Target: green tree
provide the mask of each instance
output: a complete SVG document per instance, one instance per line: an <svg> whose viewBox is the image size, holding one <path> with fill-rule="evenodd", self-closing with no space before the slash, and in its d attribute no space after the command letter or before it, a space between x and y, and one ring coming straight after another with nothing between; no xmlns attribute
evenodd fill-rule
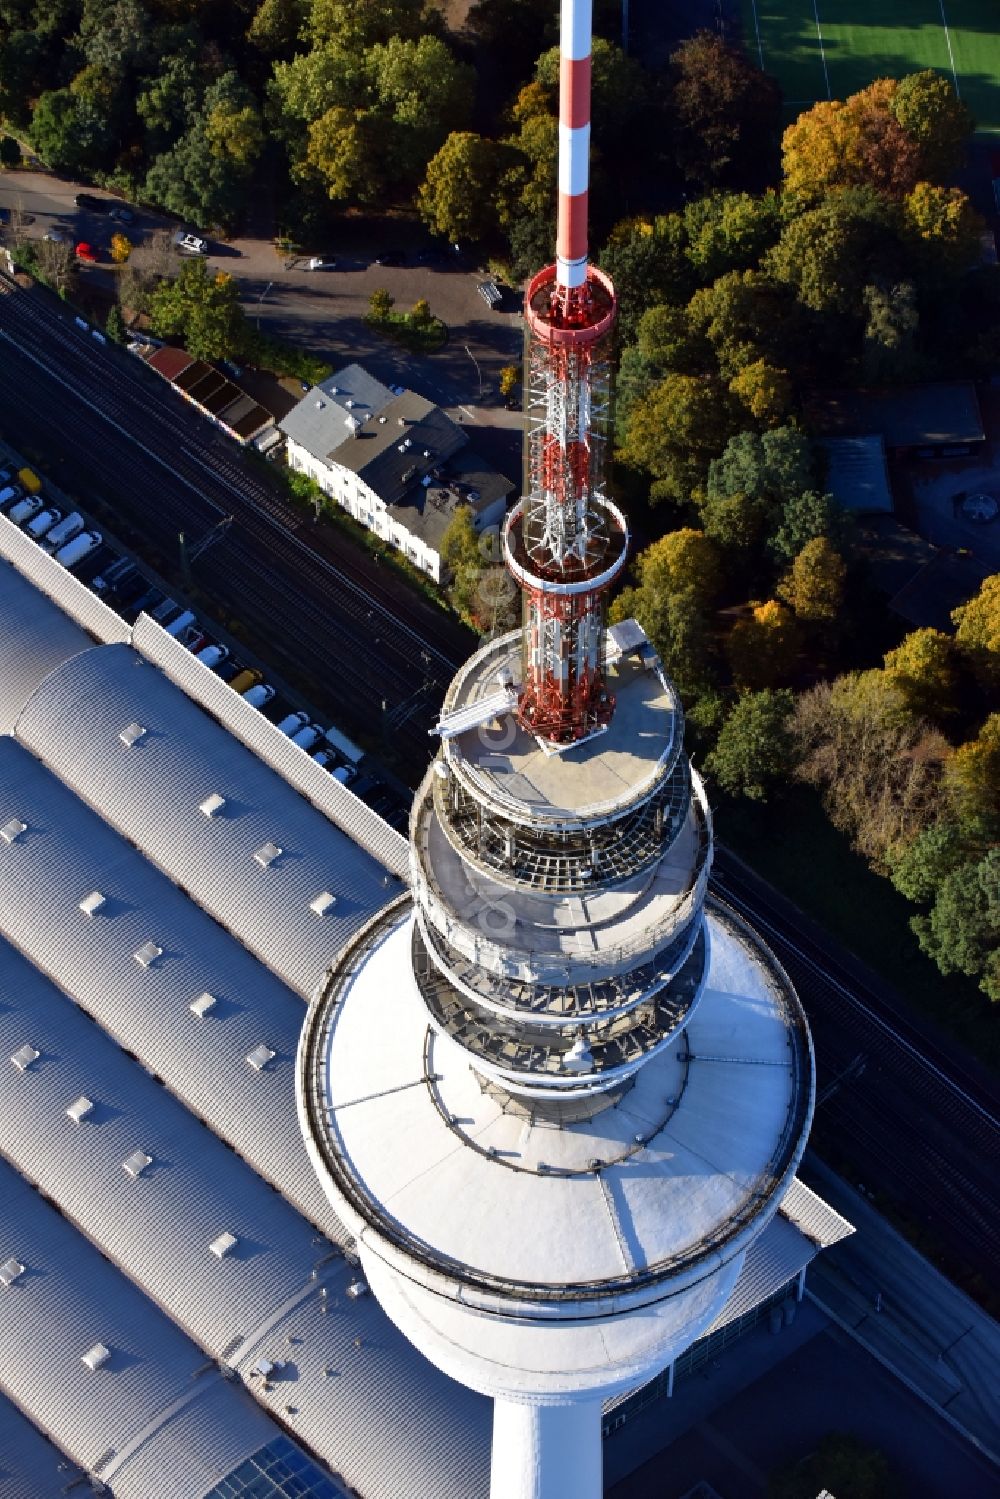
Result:
<svg viewBox="0 0 1000 1499"><path fill-rule="evenodd" d="M103 164L108 158L113 142L110 120L89 100L79 97L68 88L48 91L40 96L33 111L30 130L31 143L44 162L53 169L78 172Z"/></svg>
<svg viewBox="0 0 1000 1499"><path fill-rule="evenodd" d="M171 149L159 155L153 162L146 176L143 196L180 216L205 227L213 226L230 227L236 222L245 200L248 177L247 169L228 158L214 153L209 137L206 118L202 113L196 117L186 132Z"/></svg>
<svg viewBox="0 0 1000 1499"><path fill-rule="evenodd" d="M155 332L165 337L182 337L191 356L211 361L232 357L241 353L248 339L244 315L239 304L237 283L230 276L211 272L202 259L191 259L183 262L175 280L162 283L150 297L150 317Z"/></svg>
<svg viewBox="0 0 1000 1499"><path fill-rule="evenodd" d="M682 215L671 214L649 219L630 219L616 225L598 262L611 277L619 297L619 336L625 344L635 341L639 321L648 308L663 303L677 304L686 302L694 289L693 269L686 254L687 233Z"/></svg>
<svg viewBox="0 0 1000 1499"><path fill-rule="evenodd" d="M755 270L730 272L716 280L711 286L697 290L689 303L688 316L692 328L706 337L713 347L723 377L730 380L747 366L761 359L775 367L781 367L785 355L794 340L796 312L793 298L769 277Z"/></svg>
<svg viewBox="0 0 1000 1499"><path fill-rule="evenodd" d="M909 280L893 285L881 282L864 287L863 299L867 314L863 338L862 372L866 381L873 384L885 384L913 380L920 369L916 347L919 319L915 286Z"/></svg>
<svg viewBox="0 0 1000 1499"><path fill-rule="evenodd" d="M22 129L30 125L32 114L31 105L45 86L47 68L47 52L41 36L31 28L13 27L0 45L0 117L10 125Z"/></svg>
<svg viewBox="0 0 1000 1499"><path fill-rule="evenodd" d="M746 410L761 426L777 428L787 419L794 400L793 385L786 371L775 367L763 359L758 359L740 369L729 382L729 390Z"/></svg>
<svg viewBox="0 0 1000 1499"><path fill-rule="evenodd" d="M978 594L952 612L952 620L956 627L956 642L973 667L981 682L988 688L1000 689L1000 573L995 573L984 579Z"/></svg>
<svg viewBox="0 0 1000 1499"><path fill-rule="evenodd" d="M119 344L124 344L126 339L126 331L123 316L118 304L114 302L109 309L105 324L105 330L109 338Z"/></svg>
<svg viewBox="0 0 1000 1499"><path fill-rule="evenodd" d="M768 516L768 506L760 499L744 493L726 494L713 493L711 489L698 503L698 512L705 534L721 546L745 559L756 551Z"/></svg>
<svg viewBox="0 0 1000 1499"><path fill-rule="evenodd" d="M916 268L921 270L925 278L953 278L969 270L978 263L984 222L961 189L936 186L927 182L918 182L902 204L903 234Z"/></svg>
<svg viewBox="0 0 1000 1499"><path fill-rule="evenodd" d="M256 49L269 58L287 60L293 52L304 20L305 5L302 0L261 0L247 30L247 38Z"/></svg>
<svg viewBox="0 0 1000 1499"><path fill-rule="evenodd" d="M819 537L826 537L835 541L845 534L845 520L831 496L810 490L800 493L792 493L777 510L777 523L767 540L767 550L778 563L790 563L809 542Z"/></svg>
<svg viewBox="0 0 1000 1499"><path fill-rule="evenodd" d="M717 550L702 533L689 527L668 533L638 555L636 565L637 586L623 590L611 607L611 618L616 622L633 616L641 623L685 696L697 695L705 689L708 652L706 612L721 582Z"/></svg>
<svg viewBox="0 0 1000 1499"><path fill-rule="evenodd" d="M736 684L741 687L758 688L772 687L788 677L793 668L798 651L799 639L794 616L780 601L772 599L754 607L749 617L736 621L726 642L726 651Z"/></svg>
<svg viewBox="0 0 1000 1499"><path fill-rule="evenodd" d="M969 850L967 840L959 823L946 819L923 828L911 839L888 851L889 871L893 885L910 900L919 904L930 904L949 873L968 860Z"/></svg>
<svg viewBox="0 0 1000 1499"><path fill-rule="evenodd" d="M450 132L465 126L471 113L474 85L473 69L458 62L444 41L432 34L409 40L396 35L368 50L366 61L377 110L394 127L385 134L390 158L389 175L395 179L417 180Z"/></svg>
<svg viewBox="0 0 1000 1499"><path fill-rule="evenodd" d="M711 380L671 374L652 388L646 400L636 404L629 417L621 454L624 461L649 473L655 481L651 496L654 500L664 498L684 502L703 486L709 460L721 452L734 426L732 406L725 392Z"/></svg>
<svg viewBox="0 0 1000 1499"><path fill-rule="evenodd" d="M151 39L150 15L141 0L83 0L78 35L78 41L88 62L99 66L119 77L148 58Z"/></svg>
<svg viewBox="0 0 1000 1499"><path fill-rule="evenodd" d="M675 151L679 165L689 179L704 186L744 185L769 171L771 150L776 146L782 100L776 82L753 66L742 49L732 47L710 32L700 31L680 46L670 59L670 103L676 123Z"/></svg>
<svg viewBox="0 0 1000 1499"><path fill-rule="evenodd" d="M383 321L387 319L395 302L394 297L384 288L376 288L369 297L370 316L377 321Z"/></svg>
<svg viewBox="0 0 1000 1499"><path fill-rule="evenodd" d="M792 288L801 305L816 312L834 315L822 324L827 333L839 331L836 319L861 319L863 287L890 273L898 259L895 210L888 200L866 185L831 194L816 206L787 221L779 241L763 258L763 269L780 282ZM849 321L841 336L848 337L853 333Z"/></svg>
<svg viewBox="0 0 1000 1499"><path fill-rule="evenodd" d="M915 917L912 923L922 949L934 959L942 973L961 972L978 980L980 989L992 1000L1000 1002L1000 848L993 848L981 860L962 864L946 876L940 886L929 914Z"/></svg>
<svg viewBox="0 0 1000 1499"><path fill-rule="evenodd" d="M954 175L962 164L976 123L969 110L957 97L952 82L941 74L931 70L925 70L900 79L887 105L893 116L919 148L920 174L934 181L946 181Z"/></svg>
<svg viewBox="0 0 1000 1499"><path fill-rule="evenodd" d="M141 82L135 97L135 109L147 133L149 150L154 154L166 149L176 141L186 125L197 113L202 95L195 39L185 35L178 50L164 54L155 73L146 76Z"/></svg>
<svg viewBox="0 0 1000 1499"><path fill-rule="evenodd" d="M752 431L742 431L729 440L721 457L710 464L708 490L710 495L722 497L740 494L769 505L783 505L793 497L814 487L816 479L812 452L808 439L796 428L788 426L758 434ZM789 559L801 548L796 546L787 554Z"/></svg>
<svg viewBox="0 0 1000 1499"><path fill-rule="evenodd" d="M791 569L781 581L778 588L779 596L790 604L798 618L812 622L828 622L837 618L842 604L846 564L826 536L818 536L809 541L795 557Z"/></svg>
<svg viewBox="0 0 1000 1499"><path fill-rule="evenodd" d="M424 298L420 298L414 304L409 315L410 320L415 326L426 328L433 321L429 302Z"/></svg>
<svg viewBox="0 0 1000 1499"><path fill-rule="evenodd" d="M686 206L683 217L687 236L686 255L701 280L708 283L730 272L753 269L766 250L779 240L782 224L781 200L776 193L770 190L760 195L714 192L695 199Z"/></svg>
<svg viewBox="0 0 1000 1499"><path fill-rule="evenodd" d="M260 116L252 93L235 71L230 70L217 79L205 93L203 108L205 137L210 153L219 161L230 165L242 174L249 175L260 155L264 142L264 132Z"/></svg>
<svg viewBox="0 0 1000 1499"><path fill-rule="evenodd" d="M924 628L909 633L898 647L885 654L884 668L887 681L898 690L912 713L933 718L946 717L955 711L956 682L954 668L954 649L951 637L936 629Z"/></svg>
<svg viewBox="0 0 1000 1499"><path fill-rule="evenodd" d="M741 693L723 726L717 744L706 760L706 770L728 795L763 801L773 787L789 780L794 758L794 745L789 726L794 704L793 694L788 689Z"/></svg>
<svg viewBox="0 0 1000 1499"><path fill-rule="evenodd" d="M422 218L431 230L453 243L486 238L496 226L496 213L493 200L506 156L502 147L472 132L452 132L428 163L425 177L418 192L418 206Z"/></svg>

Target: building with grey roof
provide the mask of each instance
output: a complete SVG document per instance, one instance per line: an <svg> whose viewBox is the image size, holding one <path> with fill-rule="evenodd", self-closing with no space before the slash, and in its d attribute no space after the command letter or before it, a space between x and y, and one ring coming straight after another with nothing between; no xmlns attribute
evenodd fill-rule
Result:
<svg viewBox="0 0 1000 1499"><path fill-rule="evenodd" d="M398 549L440 583L443 576L440 542L459 505L469 504L477 530L500 524L513 484L468 450L468 434L435 404L412 391L383 387L357 365L350 365L304 396L280 424L286 435L289 466L310 476L355 518Z"/></svg>
<svg viewBox="0 0 1000 1499"><path fill-rule="evenodd" d="M894 507L888 472L884 441L880 434L874 433L866 436L825 438L817 444L826 459L825 487L841 508L860 514L891 513Z"/></svg>
<svg viewBox="0 0 1000 1499"><path fill-rule="evenodd" d="M309 1162L296 1117L292 1069L307 998L342 944L396 896L405 867L406 842L148 618L130 628L0 515L0 1354L0 1499L47 1499L83 1475L124 1499L337 1499L350 1488L368 1499L431 1499L457 1492L479 1499L488 1486L489 1412L485 1402L424 1363L359 1282L351 1245ZM798 1272L836 1225L783 1218L738 1293L750 1309ZM315 892L337 897L313 910ZM282 852L258 861L268 841Z"/></svg>

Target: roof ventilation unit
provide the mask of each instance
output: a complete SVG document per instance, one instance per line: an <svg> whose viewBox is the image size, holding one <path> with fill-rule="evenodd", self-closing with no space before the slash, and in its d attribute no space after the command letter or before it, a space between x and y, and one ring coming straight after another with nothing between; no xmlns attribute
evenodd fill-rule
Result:
<svg viewBox="0 0 1000 1499"><path fill-rule="evenodd" d="M315 403L316 409L321 410L325 408L325 402L321 399L317 399Z"/></svg>
<svg viewBox="0 0 1000 1499"><path fill-rule="evenodd" d="M379 424L386 424L388 418L383 414L378 417Z"/></svg>
<svg viewBox="0 0 1000 1499"><path fill-rule="evenodd" d="M94 1372L103 1367L110 1361L111 1351L104 1343L97 1343L86 1353L82 1356L81 1361L87 1368Z"/></svg>
<svg viewBox="0 0 1000 1499"><path fill-rule="evenodd" d="M79 1124L93 1112L94 1104L92 1100L84 1095L80 1095L66 1110L66 1114L74 1123Z"/></svg>
<svg viewBox="0 0 1000 1499"><path fill-rule="evenodd" d="M352 410L355 404L353 398L348 397L345 403L347 409Z"/></svg>
<svg viewBox="0 0 1000 1499"><path fill-rule="evenodd" d="M152 1163L152 1157L141 1150L135 1150L123 1163L123 1168L126 1174L133 1180L137 1180Z"/></svg>
<svg viewBox="0 0 1000 1499"><path fill-rule="evenodd" d="M276 1052L264 1044L260 1044L249 1053L246 1058L247 1063L257 1072L265 1071L269 1063L275 1058Z"/></svg>
<svg viewBox="0 0 1000 1499"><path fill-rule="evenodd" d="M11 1061L17 1070L22 1073L26 1072L39 1058L41 1052L29 1044L25 1044L11 1055Z"/></svg>
<svg viewBox="0 0 1000 1499"><path fill-rule="evenodd" d="M99 891L93 890L80 901L79 910L90 919L105 905L105 896Z"/></svg>
<svg viewBox="0 0 1000 1499"><path fill-rule="evenodd" d="M321 916L325 915L336 903L336 896L332 893L328 891L322 891L310 904L310 908L316 915Z"/></svg>
<svg viewBox="0 0 1000 1499"><path fill-rule="evenodd" d="M151 967L162 954L163 949L152 941L146 941L134 954L135 961L143 967L147 969Z"/></svg>
<svg viewBox="0 0 1000 1499"><path fill-rule="evenodd" d="M346 1295L354 1299L358 1299L368 1294L369 1289L366 1281L360 1276L356 1276L346 1288Z"/></svg>
<svg viewBox="0 0 1000 1499"><path fill-rule="evenodd" d="M200 803L200 810L205 817L211 819L225 806L225 798L219 793L213 792Z"/></svg>
<svg viewBox="0 0 1000 1499"><path fill-rule="evenodd" d="M214 1007L217 1001L215 996L208 991L204 991L191 1002L189 1009L199 1018L205 1018Z"/></svg>
<svg viewBox="0 0 1000 1499"><path fill-rule="evenodd" d="M210 1253L220 1260L224 1259L236 1246L239 1242L237 1236L225 1230L217 1238L213 1240L209 1246Z"/></svg>
<svg viewBox="0 0 1000 1499"><path fill-rule="evenodd" d="M8 1289L25 1271L25 1265L12 1256L0 1266L0 1282Z"/></svg>
<svg viewBox="0 0 1000 1499"><path fill-rule="evenodd" d="M27 829L27 824L16 818L11 818L0 830L0 839L9 846L13 844Z"/></svg>
<svg viewBox="0 0 1000 1499"><path fill-rule="evenodd" d="M283 851L281 847L270 841L260 847L253 856L255 861L263 868L267 868L279 858Z"/></svg>
<svg viewBox="0 0 1000 1499"><path fill-rule="evenodd" d="M132 747L144 737L147 731L143 725L133 721L126 726L119 734L120 741L127 747Z"/></svg>

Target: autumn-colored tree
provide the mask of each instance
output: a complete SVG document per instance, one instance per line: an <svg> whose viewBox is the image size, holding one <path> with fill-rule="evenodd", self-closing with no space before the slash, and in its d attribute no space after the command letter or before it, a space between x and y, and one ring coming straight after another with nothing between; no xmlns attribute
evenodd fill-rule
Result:
<svg viewBox="0 0 1000 1499"><path fill-rule="evenodd" d="M370 316L377 321L384 321L389 315L395 303L395 299L386 288L377 288L370 294L369 301Z"/></svg>
<svg viewBox="0 0 1000 1499"><path fill-rule="evenodd" d="M924 628L909 633L898 647L885 654L884 661L885 674L889 683L898 689L912 714L940 718L955 711L954 647L951 637L936 629Z"/></svg>
<svg viewBox="0 0 1000 1499"><path fill-rule="evenodd" d="M507 365L502 367L499 373L499 388L501 396L506 399L510 397L520 380L520 368L515 365Z"/></svg>
<svg viewBox="0 0 1000 1499"><path fill-rule="evenodd" d="M728 272L710 286L697 290L688 305L688 318L692 330L706 338L714 350L722 376L728 380L759 359L780 368L785 350L790 315L795 305L784 288L758 270Z"/></svg>
<svg viewBox="0 0 1000 1499"><path fill-rule="evenodd" d="M964 743L957 748L945 766L945 788L955 816L962 821L984 820L995 825L1000 821L1000 713L993 713L986 720L976 738Z"/></svg>
<svg viewBox="0 0 1000 1499"><path fill-rule="evenodd" d="M956 187L944 187L919 181L903 202L903 229L924 270L949 275L957 275L975 265L979 258L981 234L985 223L972 206L966 194Z"/></svg>
<svg viewBox="0 0 1000 1499"><path fill-rule="evenodd" d="M952 612L952 620L956 626L955 640L983 684L994 689L1000 688L1000 573L994 573L984 580L977 595Z"/></svg>
<svg viewBox="0 0 1000 1499"><path fill-rule="evenodd" d="M798 634L792 612L777 600L770 600L754 607L749 617L736 621L727 640L725 648L737 686L757 689L772 687L787 679L794 665L798 647Z"/></svg>
<svg viewBox="0 0 1000 1499"><path fill-rule="evenodd" d="M947 181L961 165L975 126L971 113L958 97L951 80L934 70L925 70L900 79L888 105L894 117L919 147L921 175L933 181Z"/></svg>
<svg viewBox="0 0 1000 1499"><path fill-rule="evenodd" d="M732 406L726 392L710 380L671 374L652 388L647 399L637 404L630 414L621 451L622 460L646 471L655 479L650 496L655 500L663 498L684 502L703 485L709 459L721 452L734 426Z"/></svg>
<svg viewBox="0 0 1000 1499"><path fill-rule="evenodd" d="M777 84L752 64L743 49L731 46L712 33L702 30L683 43L670 58L670 101L677 127L675 154L687 178L708 187L743 182L768 171L769 142L776 141L782 101Z"/></svg>
<svg viewBox="0 0 1000 1499"><path fill-rule="evenodd" d="M763 359L758 359L742 368L729 382L729 390L762 427L777 428L786 420L793 404L794 394L792 383L786 371L776 368Z"/></svg>
<svg viewBox="0 0 1000 1499"><path fill-rule="evenodd" d="M778 593L793 609L798 618L812 622L828 622L836 619L842 603L846 564L826 536L818 536L808 542L796 556L789 572L785 574L778 586Z"/></svg>
<svg viewBox="0 0 1000 1499"><path fill-rule="evenodd" d="M114 232L110 240L110 251L112 260L117 264L122 265L128 260L133 248L132 243L126 235L120 232Z"/></svg>
<svg viewBox="0 0 1000 1499"><path fill-rule="evenodd" d="M478 134L466 132L452 132L428 163L425 177L418 192L418 205L421 216L430 229L452 243L485 238L495 226L496 214L493 202L499 177L505 158L502 148Z"/></svg>
<svg viewBox="0 0 1000 1499"><path fill-rule="evenodd" d="M429 303L426 298L420 298L414 304L410 312L409 317L412 324L418 327L428 327L432 320L432 315Z"/></svg>
<svg viewBox="0 0 1000 1499"><path fill-rule="evenodd" d="M787 128L781 141L785 190L807 203L816 203L832 188L868 185L891 196L901 197L911 190L919 178L922 161L921 149L914 137L898 122L890 107L897 88L896 80L881 79L844 101L821 101Z"/></svg>
<svg viewBox="0 0 1000 1499"><path fill-rule="evenodd" d="M666 667L685 695L694 695L704 689L708 648L706 616L709 604L720 586L721 576L716 548L699 530L684 528L666 534L638 555L636 562L637 586L625 589L612 604L610 615L613 622L635 616L641 623L663 659Z"/></svg>

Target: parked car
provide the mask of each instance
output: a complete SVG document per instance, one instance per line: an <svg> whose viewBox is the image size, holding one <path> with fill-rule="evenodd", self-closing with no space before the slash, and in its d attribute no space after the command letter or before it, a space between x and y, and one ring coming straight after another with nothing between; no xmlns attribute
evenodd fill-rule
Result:
<svg viewBox="0 0 1000 1499"><path fill-rule="evenodd" d="M381 251L375 256L374 263L381 266L400 266L404 264L406 257L404 251L397 249L386 249Z"/></svg>
<svg viewBox="0 0 1000 1499"><path fill-rule="evenodd" d="M229 654L228 648L222 644L213 643L197 651L196 659L209 668L214 668L221 662L227 659Z"/></svg>
<svg viewBox="0 0 1000 1499"><path fill-rule="evenodd" d="M74 200L76 207L92 212L104 214L110 212L113 206L113 200L108 198L102 198L86 192L81 192L76 195Z"/></svg>
<svg viewBox="0 0 1000 1499"><path fill-rule="evenodd" d="M259 682L241 694L246 702L253 707L260 709L274 697L275 689L269 684Z"/></svg>
<svg viewBox="0 0 1000 1499"><path fill-rule="evenodd" d="M84 518L79 512L73 511L50 530L45 537L44 546L46 550L52 552L69 541L85 528L86 523Z"/></svg>
<svg viewBox="0 0 1000 1499"><path fill-rule="evenodd" d="M335 268L337 263L335 257L310 257L305 267L306 271L318 271L331 270Z"/></svg>
<svg viewBox="0 0 1000 1499"><path fill-rule="evenodd" d="M39 495L26 495L13 505L9 512L9 518L15 525L22 525L38 512L42 508L43 502Z"/></svg>
<svg viewBox="0 0 1000 1499"><path fill-rule="evenodd" d="M171 622L164 627L167 634L177 638L190 626L194 624L196 617L192 610L182 610Z"/></svg>
<svg viewBox="0 0 1000 1499"><path fill-rule="evenodd" d="M24 528L27 533L37 540L61 520L62 512L55 507L42 509Z"/></svg>
<svg viewBox="0 0 1000 1499"><path fill-rule="evenodd" d="M355 778L357 773L353 767L345 765L338 765L332 772L333 777L344 785L349 785Z"/></svg>
<svg viewBox="0 0 1000 1499"><path fill-rule="evenodd" d="M86 530L81 532L54 554L54 560L68 569L78 563L85 557L102 545L103 539L102 534L95 530Z"/></svg>
<svg viewBox="0 0 1000 1499"><path fill-rule="evenodd" d="M477 283L477 289L480 295L492 310L502 299L502 292L495 281L490 280Z"/></svg>
<svg viewBox="0 0 1000 1499"><path fill-rule="evenodd" d="M233 378L236 379L242 378L245 373L243 367L228 359L222 359L220 363L222 370Z"/></svg>
<svg viewBox="0 0 1000 1499"><path fill-rule="evenodd" d="M241 668L234 676L230 683L234 691L243 696L252 688L262 681L262 672L253 668Z"/></svg>
<svg viewBox="0 0 1000 1499"><path fill-rule="evenodd" d="M71 237L67 232L57 229L53 229L45 232L43 236L43 240L55 243L64 243L69 241Z"/></svg>
<svg viewBox="0 0 1000 1499"><path fill-rule="evenodd" d="M98 264L98 256L91 244L87 242L79 242L76 246L75 252L76 258L87 263Z"/></svg>
<svg viewBox="0 0 1000 1499"><path fill-rule="evenodd" d="M292 742L305 750L309 750L321 736L322 730L320 726L313 724L308 724L291 735Z"/></svg>
<svg viewBox="0 0 1000 1499"><path fill-rule="evenodd" d="M23 490L20 485L13 484L6 484L0 491L0 510L4 509L11 504L23 494Z"/></svg>
<svg viewBox="0 0 1000 1499"><path fill-rule="evenodd" d="M207 240L191 231L177 230L173 237L174 244L182 254L207 255L209 248Z"/></svg>
<svg viewBox="0 0 1000 1499"><path fill-rule="evenodd" d="M312 753L311 758L322 768L329 768L334 760L334 756L332 752L328 750L322 749Z"/></svg>
<svg viewBox="0 0 1000 1499"><path fill-rule="evenodd" d="M121 204L114 207L111 211L112 217L124 224L132 224L135 220L135 213L129 206Z"/></svg>
<svg viewBox="0 0 1000 1499"><path fill-rule="evenodd" d="M308 724L308 714L301 711L288 713L277 725L279 732L291 737Z"/></svg>

